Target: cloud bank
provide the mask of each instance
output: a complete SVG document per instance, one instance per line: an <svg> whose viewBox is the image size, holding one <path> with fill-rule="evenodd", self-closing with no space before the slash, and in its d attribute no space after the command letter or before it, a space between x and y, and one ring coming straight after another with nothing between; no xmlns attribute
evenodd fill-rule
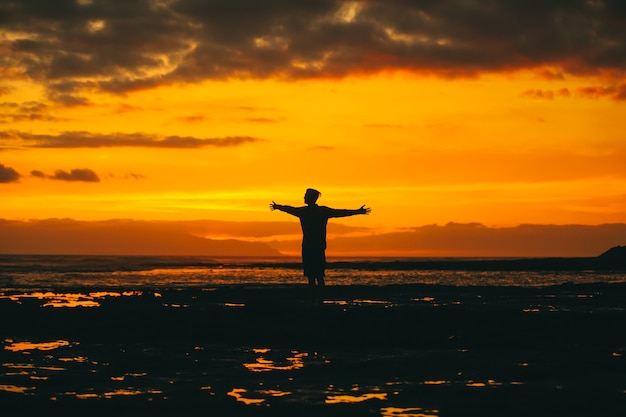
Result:
<svg viewBox="0 0 626 417"><path fill-rule="evenodd" d="M84 168L82 169L73 169L69 171L61 170L56 170L53 175L48 175L38 170L31 171L31 176L38 178L56 180L72 182L101 182L99 177L93 170Z"/></svg>
<svg viewBox="0 0 626 417"><path fill-rule="evenodd" d="M626 4L621 0L537 1L427 0L423 1L387 0L332 1L328 0L203 1L195 0L112 2L62 0L51 2L33 0L5 0L0 5L0 22L5 34L0 40L0 67L4 80L26 77L47 86L50 99L70 105L86 103L83 91L125 92L155 87L162 84L234 77L255 78L279 77L286 78L341 77L351 74L369 74L387 70L400 70L451 77L547 66L557 68L561 78L565 74L613 74L615 81L608 90L623 91L626 68Z"/></svg>
<svg viewBox="0 0 626 417"><path fill-rule="evenodd" d="M0 164L0 183L6 183L15 182L19 181L20 177L21 177L19 173L14 169L10 167Z"/></svg>
<svg viewBox="0 0 626 417"><path fill-rule="evenodd" d="M220 148L241 146L247 144L261 141L261 139L245 136L233 136L217 138L198 138L187 136L165 136L143 133L122 133L104 134L81 131L70 131L55 135L34 134L16 131L0 132L0 151L3 147L7 149L16 146L28 148L91 148L114 147L138 147L161 148L193 149L207 147L216 147Z"/></svg>

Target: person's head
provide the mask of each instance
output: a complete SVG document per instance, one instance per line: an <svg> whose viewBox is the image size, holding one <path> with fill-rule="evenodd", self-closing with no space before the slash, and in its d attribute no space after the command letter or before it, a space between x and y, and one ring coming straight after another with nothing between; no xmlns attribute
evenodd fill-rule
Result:
<svg viewBox="0 0 626 417"><path fill-rule="evenodd" d="M310 188L308 188L305 193L304 198L304 202L309 205L314 204L315 204L318 198L320 197L321 193L318 191L314 189Z"/></svg>

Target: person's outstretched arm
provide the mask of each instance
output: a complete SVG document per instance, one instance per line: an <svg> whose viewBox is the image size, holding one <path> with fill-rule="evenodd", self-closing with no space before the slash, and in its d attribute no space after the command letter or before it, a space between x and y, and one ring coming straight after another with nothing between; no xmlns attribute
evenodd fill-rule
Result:
<svg viewBox="0 0 626 417"><path fill-rule="evenodd" d="M362 214L368 214L372 211L369 207L365 207L365 204L358 209L331 209L331 217L345 217Z"/></svg>
<svg viewBox="0 0 626 417"><path fill-rule="evenodd" d="M271 202L269 207L271 211L277 210L282 211L295 216L298 216L297 212L298 210L297 208L292 206L286 205L282 205L278 204L273 201Z"/></svg>

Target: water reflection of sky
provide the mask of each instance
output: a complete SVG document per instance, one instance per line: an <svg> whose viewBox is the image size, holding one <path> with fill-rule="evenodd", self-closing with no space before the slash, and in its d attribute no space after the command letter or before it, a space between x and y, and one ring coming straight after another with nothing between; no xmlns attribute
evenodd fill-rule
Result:
<svg viewBox="0 0 626 417"><path fill-rule="evenodd" d="M434 367L426 373L425 366L429 361L429 351L391 352L390 360L410 355L419 358L418 367L398 378L398 369L386 368L387 362L379 362L382 353L361 354L337 350L322 352L310 349L275 346L220 348L213 344L179 344L170 342L122 344L106 343L102 345L66 339L28 340L11 337L3 340L0 352L0 401L2 395L55 400L67 398L83 401L114 401L121 398L135 397L152 401L191 395L206 401L216 398L221 404L230 402L247 407L269 407L279 404L307 404L332 407L341 406L372 410L384 417L435 417L439 415L438 407L429 400L434 392L438 398L446 398L448 393L504 392L508 395L522 395L534 382L524 378L528 371L535 372L537 359L520 361L515 354L509 364L508 376L489 374L499 371L500 367L485 371L483 363L471 368L473 361L462 361L469 351L460 349L434 353L432 357L470 369L453 373ZM623 350L615 350L604 359L621 363Z"/></svg>
<svg viewBox="0 0 626 417"><path fill-rule="evenodd" d="M301 369L304 367L304 359L310 355L307 352L291 351L289 356L283 358L282 356L272 355L272 350L268 348L255 348L251 351L257 355L254 362L248 362L243 364L245 368L252 372L286 371L291 371Z"/></svg>
<svg viewBox="0 0 626 417"><path fill-rule="evenodd" d="M109 298L138 296L142 295L142 291L128 291L122 292L102 291L83 293L72 293L54 292L50 291L44 292L36 291L38 292L10 293L0 293L0 299L8 299L20 304L27 300L37 300L43 302L42 307L67 307L71 308L78 307L99 307L104 299Z"/></svg>
<svg viewBox="0 0 626 417"><path fill-rule="evenodd" d="M0 276L0 290L4 288L43 288L52 286L75 287L91 287L108 288L130 286L136 288L144 288L157 286L178 287L195 287L237 285L291 285L301 280L302 272L300 268L288 267L231 266L215 267L191 266L163 268L148 268L144 270L124 269L124 265L120 265L118 270L113 264L110 269L103 271L74 271L6 270ZM366 267L362 269L348 269L328 268L327 273L327 282L332 285L397 285L416 284L462 286L516 286L531 287L579 283L624 282L624 274L607 272L588 271L572 272L536 271L466 271L444 270L368 270Z"/></svg>

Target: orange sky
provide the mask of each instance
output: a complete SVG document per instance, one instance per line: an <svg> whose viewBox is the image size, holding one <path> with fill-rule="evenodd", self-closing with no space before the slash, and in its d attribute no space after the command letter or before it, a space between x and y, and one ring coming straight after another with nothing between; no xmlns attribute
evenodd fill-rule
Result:
<svg viewBox="0 0 626 417"><path fill-rule="evenodd" d="M535 10L510 3L488 9L472 2L443 2L436 6L415 6L371 1L301 3L273 9L274 0L247 12L227 5L208 7L192 1L144 3L111 10L87 0L67 3L55 11L22 2L3 2L7 23L0 31L0 149L0 219L69 218L83 220L122 218L146 220L187 220L202 219L269 222L291 220L268 210L270 200L299 206L306 186L322 190L321 204L343 208L372 207L372 215L340 220L376 235L419 225L476 222L495 228L525 224L581 224L626 223L626 119L624 115L626 95L624 48L626 13L621 3L597 1L568 6L545 2ZM465 6L465 21L453 11Z"/></svg>

